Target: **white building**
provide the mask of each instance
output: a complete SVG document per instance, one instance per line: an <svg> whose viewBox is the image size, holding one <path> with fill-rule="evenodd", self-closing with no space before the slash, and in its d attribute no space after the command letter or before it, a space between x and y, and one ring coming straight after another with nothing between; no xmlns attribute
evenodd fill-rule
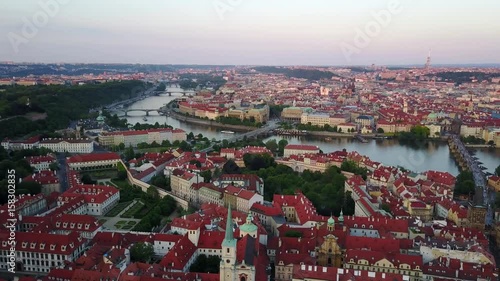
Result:
<svg viewBox="0 0 500 281"><path fill-rule="evenodd" d="M185 141L187 138L186 134L184 130L178 129L161 128L157 129L142 130L132 131L110 132L102 133L99 137L99 141L102 146L118 145L121 143L125 144L126 147L131 146L136 147L138 144L143 143L151 144L155 142L159 144L166 140L170 142L179 141Z"/></svg>
<svg viewBox="0 0 500 281"><path fill-rule="evenodd" d="M320 150L318 146L308 145L300 145L288 144L284 149L284 157L288 157L292 155L314 154L318 154Z"/></svg>
<svg viewBox="0 0 500 281"><path fill-rule="evenodd" d="M61 195L58 199L58 205L62 205L68 202L75 197L82 196L85 201L87 205L87 214L97 216L101 216L105 214L115 206L118 202L120 198L120 194L119 190L115 188L110 186L96 185L85 185L81 184L76 186L69 189Z"/></svg>
<svg viewBox="0 0 500 281"><path fill-rule="evenodd" d="M301 124L306 124L310 123L312 125L322 127L325 125L330 125L330 115L327 113L303 113L301 116Z"/></svg>
<svg viewBox="0 0 500 281"><path fill-rule="evenodd" d="M67 164L71 170L83 170L98 169L115 168L120 160L120 156L115 153L95 153L93 154L75 155L67 158Z"/></svg>
<svg viewBox="0 0 500 281"><path fill-rule="evenodd" d="M49 149L53 151L62 153L66 152L71 153L91 153L94 149L92 140L84 139L45 139L39 142L39 147L43 147Z"/></svg>
<svg viewBox="0 0 500 281"><path fill-rule="evenodd" d="M15 264L16 271L25 271L30 272L45 273L49 272L51 268L62 266L67 262L72 262L82 255L86 245L86 240L80 236L77 232L72 232L66 235L43 233L15 232L15 236L16 240L15 251L12 251L11 245L8 244L9 231L5 230L0 230L1 244L0 249L0 270L6 271L11 267L8 263L10 254L14 253L16 257Z"/></svg>
<svg viewBox="0 0 500 281"><path fill-rule="evenodd" d="M50 168L50 164L55 163L56 161L55 157L51 156L52 155L49 155L45 156L38 156L26 157L26 159L30 165L30 166L34 168L35 171L49 170Z"/></svg>

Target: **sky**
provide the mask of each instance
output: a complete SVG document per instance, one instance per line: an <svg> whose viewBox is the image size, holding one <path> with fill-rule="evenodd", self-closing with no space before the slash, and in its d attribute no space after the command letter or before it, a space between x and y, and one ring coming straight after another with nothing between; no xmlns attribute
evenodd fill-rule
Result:
<svg viewBox="0 0 500 281"><path fill-rule="evenodd" d="M465 1L433 0L165 0L0 0L0 61L30 62L184 64L277 65L423 65L431 48L431 64L500 63L500 0Z"/></svg>

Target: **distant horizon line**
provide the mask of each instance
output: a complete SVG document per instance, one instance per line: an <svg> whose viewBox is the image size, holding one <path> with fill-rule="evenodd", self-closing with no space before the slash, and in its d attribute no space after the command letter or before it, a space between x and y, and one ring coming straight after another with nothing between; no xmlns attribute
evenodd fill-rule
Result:
<svg viewBox="0 0 500 281"><path fill-rule="evenodd" d="M379 67L386 67L425 68L425 63L421 64L362 64L344 65L340 64L336 65L288 64L211 64L189 63L152 63L112 62L28 62L10 61L2 60L0 64L37 64L41 65L58 64L76 64L89 65L93 64L100 65L139 65L172 66L202 66L225 67L231 66L236 67L236 66L255 67L265 66L280 67L355 67L370 67L373 65ZM448 63L430 64L431 68L443 66L451 67L455 66L456 67L493 67L495 68L500 67L500 62L496 63Z"/></svg>

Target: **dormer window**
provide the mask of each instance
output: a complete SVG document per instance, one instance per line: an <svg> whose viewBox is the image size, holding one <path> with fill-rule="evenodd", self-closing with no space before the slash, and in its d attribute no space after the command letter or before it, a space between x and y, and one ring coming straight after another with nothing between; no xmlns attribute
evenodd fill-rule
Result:
<svg viewBox="0 0 500 281"><path fill-rule="evenodd" d="M62 251L66 251L66 245L62 245L61 248Z"/></svg>
<svg viewBox="0 0 500 281"><path fill-rule="evenodd" d="M26 248L28 243L27 242L23 242L22 244L22 248Z"/></svg>
<svg viewBox="0 0 500 281"><path fill-rule="evenodd" d="M63 224L64 229L65 228L67 228L67 224L69 223L65 222Z"/></svg>
<svg viewBox="0 0 500 281"><path fill-rule="evenodd" d="M82 227L82 224L80 222L77 227L79 229L83 228Z"/></svg>
<svg viewBox="0 0 500 281"><path fill-rule="evenodd" d="M37 244L33 242L33 243L30 244L30 248L33 249L35 249L36 245Z"/></svg>
<svg viewBox="0 0 500 281"><path fill-rule="evenodd" d="M57 222L56 225L56 227L60 227L60 222Z"/></svg>
<svg viewBox="0 0 500 281"><path fill-rule="evenodd" d="M74 228L75 227L75 223L71 223L70 226L70 228Z"/></svg>
<svg viewBox="0 0 500 281"><path fill-rule="evenodd" d="M41 243L40 246L40 250L44 250L45 247L45 243Z"/></svg>
<svg viewBox="0 0 500 281"><path fill-rule="evenodd" d="M55 250L55 246L57 246L55 244L51 244L50 246L50 250L53 251Z"/></svg>

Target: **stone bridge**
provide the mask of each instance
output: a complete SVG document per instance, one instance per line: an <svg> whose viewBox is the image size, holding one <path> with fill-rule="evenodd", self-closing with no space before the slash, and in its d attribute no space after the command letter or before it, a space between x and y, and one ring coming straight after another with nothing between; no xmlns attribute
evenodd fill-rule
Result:
<svg viewBox="0 0 500 281"><path fill-rule="evenodd" d="M468 151L458 135L453 135L448 138L448 143L451 151L463 171L469 171L472 173L475 186L474 204L487 209L486 213L485 222L486 225L491 225L493 222L493 208L495 197L495 192L492 192L487 186L486 181L486 177L477 160Z"/></svg>
<svg viewBox="0 0 500 281"><path fill-rule="evenodd" d="M119 111L124 113L124 116L128 116L128 112L145 112L147 117L150 114L148 113L157 111L158 113L159 109L115 109L115 111Z"/></svg>

